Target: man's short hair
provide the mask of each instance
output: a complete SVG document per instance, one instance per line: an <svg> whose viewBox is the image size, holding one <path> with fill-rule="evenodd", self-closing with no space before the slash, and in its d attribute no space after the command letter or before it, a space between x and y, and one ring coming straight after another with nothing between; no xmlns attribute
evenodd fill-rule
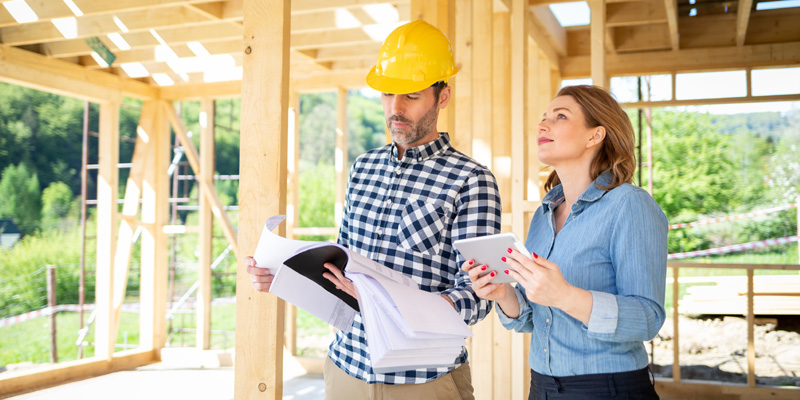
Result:
<svg viewBox="0 0 800 400"><path fill-rule="evenodd" d="M432 85L435 101L434 103L436 104L438 103L440 94L443 89L448 86L447 82L442 80L443 81L438 81Z"/></svg>

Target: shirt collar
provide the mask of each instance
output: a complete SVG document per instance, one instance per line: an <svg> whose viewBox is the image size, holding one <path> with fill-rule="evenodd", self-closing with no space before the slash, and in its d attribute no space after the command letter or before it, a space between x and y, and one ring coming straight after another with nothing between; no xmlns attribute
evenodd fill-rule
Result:
<svg viewBox="0 0 800 400"><path fill-rule="evenodd" d="M403 156L403 160L397 160L398 151L396 145L390 145L391 157L393 161L421 162L441 153L451 147L450 139L448 133L444 132L439 132L439 138L427 143L414 147L406 149Z"/></svg>
<svg viewBox="0 0 800 400"><path fill-rule="evenodd" d="M607 191L597 186L608 186L611 182L613 178L610 172L606 171L597 177L578 198L573 206L573 210L582 209L586 203L591 203L600 199ZM563 189L561 183L551 189L545 196L542 201L544 211L550 211L556 208L564 199Z"/></svg>

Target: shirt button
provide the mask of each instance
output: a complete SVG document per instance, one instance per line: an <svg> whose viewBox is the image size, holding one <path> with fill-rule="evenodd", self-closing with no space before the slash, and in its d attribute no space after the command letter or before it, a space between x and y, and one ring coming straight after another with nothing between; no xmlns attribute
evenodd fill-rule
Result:
<svg viewBox="0 0 800 400"><path fill-rule="evenodd" d="M544 352L547 352L549 350L546 348L545 347Z"/></svg>
<svg viewBox="0 0 800 400"><path fill-rule="evenodd" d="M377 229L376 232L377 237L379 238L381 237L383 232L382 229Z"/></svg>
<svg viewBox="0 0 800 400"><path fill-rule="evenodd" d="M547 320L546 318L546 322L549 323L550 321L549 317Z"/></svg>
<svg viewBox="0 0 800 400"><path fill-rule="evenodd" d="M391 198L387 198L385 201L386 204L391 204L392 202Z"/></svg>

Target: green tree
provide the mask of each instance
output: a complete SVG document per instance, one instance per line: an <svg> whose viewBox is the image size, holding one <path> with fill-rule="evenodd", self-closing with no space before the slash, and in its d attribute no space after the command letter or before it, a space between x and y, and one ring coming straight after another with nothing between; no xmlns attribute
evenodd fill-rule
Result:
<svg viewBox="0 0 800 400"><path fill-rule="evenodd" d="M42 218L45 223L50 224L54 223L68 216L73 200L73 195L71 190L68 185L62 182L52 182L42 193Z"/></svg>
<svg viewBox="0 0 800 400"><path fill-rule="evenodd" d="M22 232L27 234L33 232L40 219L41 207L41 196L38 177L35 173L31 174L25 164L21 163L16 166L12 165L5 168L0 179L0 216L13 218Z"/></svg>

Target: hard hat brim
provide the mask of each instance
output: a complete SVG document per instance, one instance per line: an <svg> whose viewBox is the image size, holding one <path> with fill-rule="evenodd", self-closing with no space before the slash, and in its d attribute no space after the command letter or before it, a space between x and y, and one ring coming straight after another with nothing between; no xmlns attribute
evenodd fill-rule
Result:
<svg viewBox="0 0 800 400"><path fill-rule="evenodd" d="M446 80L453 76L459 71L455 67L452 74L446 77L437 79L430 81L415 81L408 79L401 79L389 77L383 75L379 75L376 71L377 66L373 66L366 77L366 82L368 86L375 90L383 93L400 94L404 94L416 92L423 90L437 82L442 80Z"/></svg>

